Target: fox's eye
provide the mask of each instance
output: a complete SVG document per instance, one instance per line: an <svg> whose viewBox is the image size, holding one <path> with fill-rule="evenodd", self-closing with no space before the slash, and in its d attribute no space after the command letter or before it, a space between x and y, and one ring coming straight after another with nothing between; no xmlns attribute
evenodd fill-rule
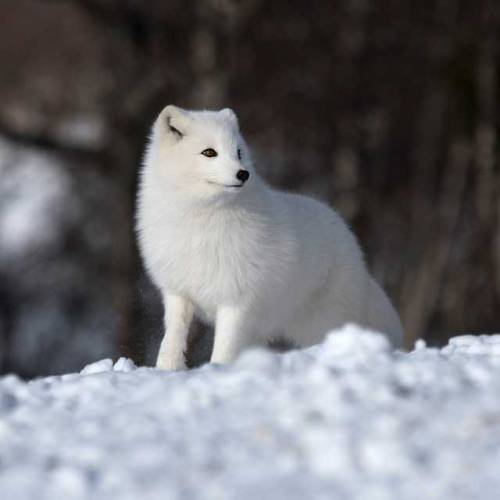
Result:
<svg viewBox="0 0 500 500"><path fill-rule="evenodd" d="M210 158L215 157L219 154L214 150L215 149L209 148L204 150L200 153L203 155Z"/></svg>
<svg viewBox="0 0 500 500"><path fill-rule="evenodd" d="M238 149L237 152L237 156L240 161L242 158L242 154L241 149Z"/></svg>

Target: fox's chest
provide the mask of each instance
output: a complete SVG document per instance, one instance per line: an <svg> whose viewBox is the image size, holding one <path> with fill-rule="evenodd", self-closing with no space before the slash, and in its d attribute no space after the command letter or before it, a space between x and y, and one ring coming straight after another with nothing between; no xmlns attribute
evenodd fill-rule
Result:
<svg viewBox="0 0 500 500"><path fill-rule="evenodd" d="M258 242L255 237L249 238L241 228L228 224L217 227L205 225L192 224L186 227L178 226L170 230L168 234L164 236L164 257L163 261L165 280L167 286L189 296L194 300L203 303L218 303L238 300L252 287L256 277L252 273L252 269L259 253L258 248Z"/></svg>

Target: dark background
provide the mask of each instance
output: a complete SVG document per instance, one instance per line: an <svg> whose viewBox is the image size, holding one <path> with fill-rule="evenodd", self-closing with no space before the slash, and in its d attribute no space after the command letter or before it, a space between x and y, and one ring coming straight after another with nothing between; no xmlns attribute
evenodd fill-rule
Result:
<svg viewBox="0 0 500 500"><path fill-rule="evenodd" d="M168 103L193 108L233 107L255 155L260 172L275 186L306 192L331 202L357 231L371 268L384 285L403 317L409 346L419 337L440 345L451 335L500 331L500 212L498 150L500 2L492 0L323 0L198 0L71 0L65 1L1 0L0 9L0 372L14 371L26 377L75 370L103 356L128 355L139 363L151 363L162 327L160 298L141 270L133 233L134 203L138 168L149 126L157 113Z"/></svg>

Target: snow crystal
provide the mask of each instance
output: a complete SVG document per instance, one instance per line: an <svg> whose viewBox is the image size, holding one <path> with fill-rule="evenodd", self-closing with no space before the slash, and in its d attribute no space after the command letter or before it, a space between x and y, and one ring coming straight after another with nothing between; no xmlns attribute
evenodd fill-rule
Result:
<svg viewBox="0 0 500 500"><path fill-rule="evenodd" d="M448 354L464 353L473 354L483 354L487 355L492 354L500 355L500 335L482 335L478 336L468 335L464 335L452 338L449 342L449 345L444 348L443 351Z"/></svg>
<svg viewBox="0 0 500 500"><path fill-rule="evenodd" d="M415 341L415 344L414 349L417 350L424 349L428 346L427 345L424 339L419 339Z"/></svg>
<svg viewBox="0 0 500 500"><path fill-rule="evenodd" d="M350 326L331 334L320 346L278 354L263 350L246 351L232 366L208 365L186 372L171 372L136 366L123 357L114 364L110 358L86 366L79 374L69 374L25 382L12 375L0 378L0 493L2 500L48 499L205 499L278 500L282 499L437 500L497 500L500 483L500 335L455 337L442 349L428 348L420 341L412 353L392 352L383 336Z"/></svg>
<svg viewBox="0 0 500 500"><path fill-rule="evenodd" d="M138 368L135 365L132 360L122 357L118 359L118 361L114 364L113 369L114 371L129 372L133 371Z"/></svg>
<svg viewBox="0 0 500 500"><path fill-rule="evenodd" d="M109 371L113 369L113 360L109 359L104 359L93 363L88 365L81 370L81 375L89 375Z"/></svg>

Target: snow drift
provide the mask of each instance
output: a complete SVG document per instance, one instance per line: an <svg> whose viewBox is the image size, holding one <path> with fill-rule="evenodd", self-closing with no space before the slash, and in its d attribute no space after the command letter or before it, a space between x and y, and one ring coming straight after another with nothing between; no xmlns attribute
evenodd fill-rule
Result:
<svg viewBox="0 0 500 500"><path fill-rule="evenodd" d="M409 354L391 352L383 336L349 327L330 335L322 345L281 355L265 351L248 351L233 366L207 366L187 372L174 373L135 367L131 360L103 360L86 367L81 373L40 379L25 383L12 374L0 379L0 496L2 500L107 499L236 499L241 500L366 499L498 500L500 484L500 335L454 337L444 349L428 349L422 342Z"/></svg>

